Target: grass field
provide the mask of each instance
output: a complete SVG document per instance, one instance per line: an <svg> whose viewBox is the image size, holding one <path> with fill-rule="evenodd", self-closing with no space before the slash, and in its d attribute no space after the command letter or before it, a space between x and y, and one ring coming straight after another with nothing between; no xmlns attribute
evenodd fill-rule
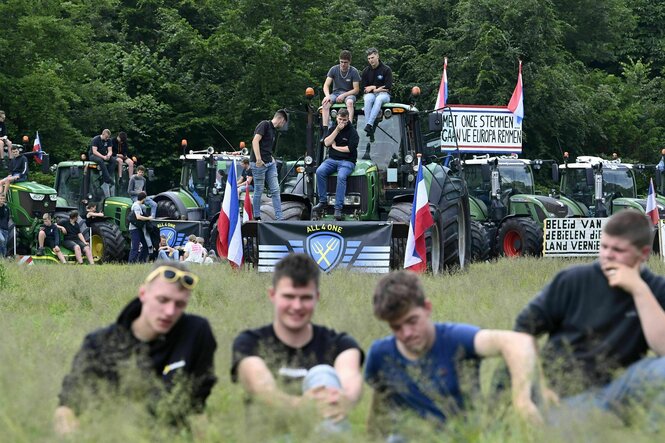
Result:
<svg viewBox="0 0 665 443"><path fill-rule="evenodd" d="M93 267L55 266L20 267L10 262L1 262L0 268L0 442L55 441L51 421L62 379L86 333L114 321L121 308L133 297L149 266L110 265ZM215 363L219 381L208 401L208 419L200 431L204 441L257 441L255 435L249 437L245 428L243 397L239 387L231 384L228 374L232 340L240 330L271 322L271 306L265 293L271 277L250 272L233 273L225 265L197 269L202 278L188 309L209 319L219 343ZM515 316L530 298L560 269L579 261L534 259L518 259L472 265L466 273L424 278L426 290L435 305L435 320L466 322L494 328L511 328ZM602 418L591 420L576 428L530 428L517 421L505 405L480 401L467 418L451 421L444 434L423 433L420 440L480 441L484 442L547 441L654 441L655 436L642 432L639 426L628 428ZM371 312L371 293L378 277L337 272L322 279L322 296L314 321L351 333L366 350L372 340L390 333L388 328L374 319ZM172 436L172 431L153 427L142 408L135 404L121 403L82 415L82 428L70 441L189 441L193 438L186 431ZM371 441L364 428L371 392L367 387L363 399L350 418L353 430L346 441ZM664 274L665 266L656 257L649 264L656 273ZM295 434L291 441L310 441L316 438L308 434L305 426L302 434ZM492 370L492 363L485 363L483 377ZM275 438L270 441L288 441Z"/></svg>

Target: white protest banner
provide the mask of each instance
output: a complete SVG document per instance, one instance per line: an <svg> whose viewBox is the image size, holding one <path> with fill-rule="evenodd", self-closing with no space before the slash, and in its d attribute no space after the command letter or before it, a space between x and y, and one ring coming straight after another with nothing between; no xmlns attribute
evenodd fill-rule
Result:
<svg viewBox="0 0 665 443"><path fill-rule="evenodd" d="M513 114L505 107L495 106L451 105L442 111L441 151L445 152L456 150L459 145L460 152L477 152L522 153L522 125Z"/></svg>
<svg viewBox="0 0 665 443"><path fill-rule="evenodd" d="M544 220L544 257L598 256L600 248L600 237L603 227L608 218L549 218Z"/></svg>

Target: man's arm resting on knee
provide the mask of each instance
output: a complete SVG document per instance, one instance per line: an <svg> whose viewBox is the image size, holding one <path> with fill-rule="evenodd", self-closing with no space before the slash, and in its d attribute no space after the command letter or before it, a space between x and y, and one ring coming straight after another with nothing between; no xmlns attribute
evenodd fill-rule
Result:
<svg viewBox="0 0 665 443"><path fill-rule="evenodd" d="M79 422L73 410L66 406L60 406L56 408L54 415L54 428L55 432L59 435L66 435L71 433L77 430L79 426Z"/></svg>
<svg viewBox="0 0 665 443"><path fill-rule="evenodd" d="M537 355L533 337L524 333L500 330L480 330L474 338L474 347L477 354L483 357L502 355L510 372L511 377L513 406L523 418L537 422L542 422L542 418L531 397L533 381L537 374Z"/></svg>
<svg viewBox="0 0 665 443"><path fill-rule="evenodd" d="M273 406L283 406L298 407L302 402L303 398L299 396L288 395L279 389L273 376L263 359L256 356L250 356L242 359L238 365L238 378L242 386L246 392L268 405Z"/></svg>

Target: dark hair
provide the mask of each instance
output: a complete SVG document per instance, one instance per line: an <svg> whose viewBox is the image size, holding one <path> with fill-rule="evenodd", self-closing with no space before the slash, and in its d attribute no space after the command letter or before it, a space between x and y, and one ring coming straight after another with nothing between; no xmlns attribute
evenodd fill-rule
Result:
<svg viewBox="0 0 665 443"><path fill-rule="evenodd" d="M137 172L140 171L141 171L145 172L146 170L145 166L141 165L140 164L137 168Z"/></svg>
<svg viewBox="0 0 665 443"><path fill-rule="evenodd" d="M615 237L619 237L627 240L636 248L641 249L646 246L651 246L653 239L653 227L650 220L645 214L635 210L627 209L618 212L609 218L603 229L603 233Z"/></svg>
<svg viewBox="0 0 665 443"><path fill-rule="evenodd" d="M79 212L77 210L73 210L69 213L69 217L70 219L74 218L78 218L79 216Z"/></svg>
<svg viewBox="0 0 665 443"><path fill-rule="evenodd" d="M377 54L378 56L378 51L375 47L371 47L366 50L366 55L368 56L372 54Z"/></svg>
<svg viewBox="0 0 665 443"><path fill-rule="evenodd" d="M386 321L393 321L402 317L407 314L409 310L415 307L424 307L426 299L423 286L418 275L410 271L402 270L387 275L378 282L373 295L373 311L375 316L380 319Z"/></svg>
<svg viewBox="0 0 665 443"><path fill-rule="evenodd" d="M97 207L97 203L95 202L89 202L86 207L88 209L96 208Z"/></svg>
<svg viewBox="0 0 665 443"><path fill-rule="evenodd" d="M117 136L117 138L119 138L121 143L125 144L127 141L127 134L124 132L119 132Z"/></svg>
<svg viewBox="0 0 665 443"><path fill-rule="evenodd" d="M248 158L243 158L241 161L241 163L245 164L249 164L250 162Z"/></svg>
<svg viewBox="0 0 665 443"><path fill-rule="evenodd" d="M320 270L316 262L308 255L301 253L292 253L283 258L275 265L272 282L274 288L281 279L286 277L291 279L294 287L301 287L306 286L313 281L317 289L319 288Z"/></svg>
<svg viewBox="0 0 665 443"><path fill-rule="evenodd" d="M288 121L288 115L285 109L280 109L276 111L274 116L277 117L282 117L287 123Z"/></svg>
<svg viewBox="0 0 665 443"><path fill-rule="evenodd" d="M342 60L351 61L351 52L348 50L343 50L340 52L339 59Z"/></svg>
<svg viewBox="0 0 665 443"><path fill-rule="evenodd" d="M339 110L337 115L341 117L349 117L349 113L347 109L345 108L343 108Z"/></svg>
<svg viewBox="0 0 665 443"><path fill-rule="evenodd" d="M146 192L142 191L138 193L137 198L138 201L144 200L147 196Z"/></svg>

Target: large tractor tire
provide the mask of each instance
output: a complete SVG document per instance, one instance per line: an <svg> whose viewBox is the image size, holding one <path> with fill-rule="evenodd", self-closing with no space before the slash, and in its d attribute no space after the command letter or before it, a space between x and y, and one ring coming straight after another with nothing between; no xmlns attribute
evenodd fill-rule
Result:
<svg viewBox="0 0 665 443"><path fill-rule="evenodd" d="M175 204L169 200L162 200L157 203L157 217L165 217L170 220L180 220L182 215Z"/></svg>
<svg viewBox="0 0 665 443"><path fill-rule="evenodd" d="M542 253L543 239L543 232L540 226L536 222L529 218L523 217L515 217L507 220L500 226L498 233L496 246L499 254L509 257L526 256L540 256Z"/></svg>
<svg viewBox="0 0 665 443"><path fill-rule="evenodd" d="M93 257L103 263L125 261L127 258L125 254L126 248L126 241L119 229L114 223L101 221L91 224L92 234L92 249Z"/></svg>
<svg viewBox="0 0 665 443"><path fill-rule="evenodd" d="M450 269L464 269L471 257L471 222L468 190L464 182L460 179L448 176L445 181L439 205L443 236L443 265Z"/></svg>
<svg viewBox="0 0 665 443"><path fill-rule="evenodd" d="M472 220L470 225L471 239L471 253L470 257L472 262L481 262L489 259L491 250L489 235L484 226L479 222Z"/></svg>
<svg viewBox="0 0 665 443"><path fill-rule="evenodd" d="M427 269L434 274L438 274L442 272L444 268L443 256L444 252L443 234L443 224L441 218L434 220L434 225L427 230L425 234ZM393 205L388 215L388 221L409 223L412 209L412 203L406 202L401 202ZM391 252L390 265L392 269L399 269L403 264L405 249L402 247L397 247L394 243Z"/></svg>
<svg viewBox="0 0 665 443"><path fill-rule="evenodd" d="M299 220L310 220L309 212L305 203L294 201L284 201L281 203L282 213L282 221ZM261 221L275 221L275 212L271 201L261 204Z"/></svg>

